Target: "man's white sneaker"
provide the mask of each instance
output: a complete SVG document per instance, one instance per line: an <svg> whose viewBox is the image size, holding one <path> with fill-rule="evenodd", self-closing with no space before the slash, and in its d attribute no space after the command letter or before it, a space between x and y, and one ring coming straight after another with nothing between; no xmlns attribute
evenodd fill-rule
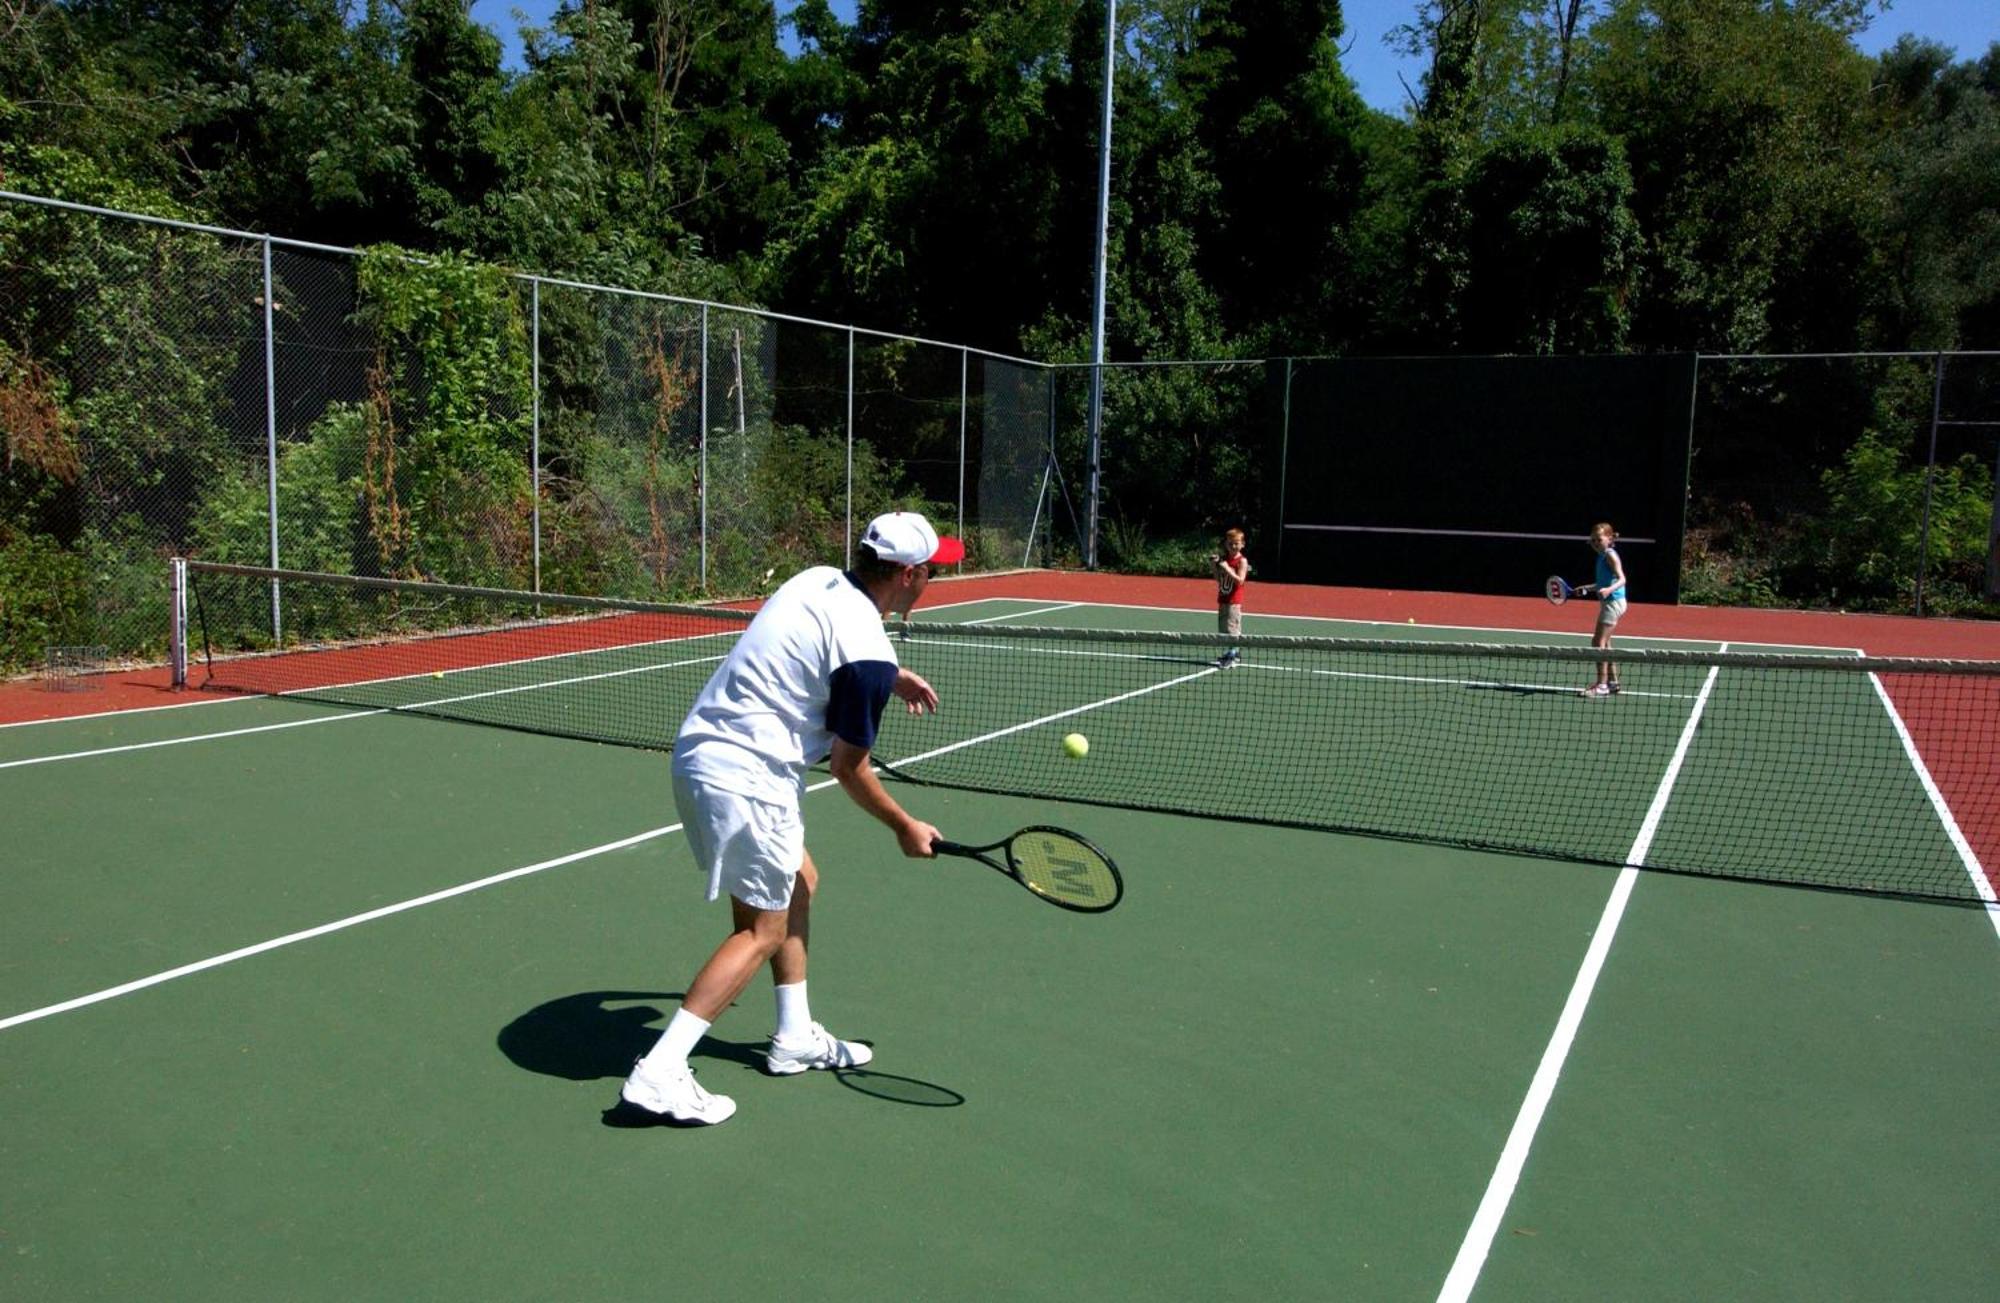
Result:
<svg viewBox="0 0 2000 1303"><path fill-rule="evenodd" d="M790 1041L773 1036L766 1060L767 1070L774 1075L791 1075L809 1070L858 1067L871 1062L873 1051L863 1043L842 1041L830 1035L821 1024L815 1022L805 1036Z"/></svg>
<svg viewBox="0 0 2000 1303"><path fill-rule="evenodd" d="M677 1121L707 1125L718 1124L728 1119L737 1110L733 1098L709 1093L695 1081L692 1070L687 1068L663 1077L646 1074L636 1067L621 1089L621 1099L650 1113L672 1118Z"/></svg>

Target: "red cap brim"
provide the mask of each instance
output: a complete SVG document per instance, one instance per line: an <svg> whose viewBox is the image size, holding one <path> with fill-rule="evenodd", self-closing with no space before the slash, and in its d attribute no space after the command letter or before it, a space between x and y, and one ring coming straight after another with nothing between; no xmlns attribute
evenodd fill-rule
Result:
<svg viewBox="0 0 2000 1303"><path fill-rule="evenodd" d="M960 539L952 537L940 537L937 548L929 560L929 564L954 564L962 561L965 554L964 544Z"/></svg>

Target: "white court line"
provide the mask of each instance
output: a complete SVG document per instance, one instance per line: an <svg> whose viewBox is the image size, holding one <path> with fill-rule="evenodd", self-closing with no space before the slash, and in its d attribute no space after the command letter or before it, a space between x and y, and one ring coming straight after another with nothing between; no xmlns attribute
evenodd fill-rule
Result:
<svg viewBox="0 0 2000 1303"><path fill-rule="evenodd" d="M0 723L0 729L8 729L99 720L160 711L185 709L191 707L233 704L258 698L247 696L233 695L229 696L212 696L152 706L115 708L88 713Z"/></svg>
<svg viewBox="0 0 2000 1303"><path fill-rule="evenodd" d="M1010 621L1072 609L1086 604L1072 601L1041 606L1026 611L1008 612L1000 615L985 617L963 622L970 625L980 625L1006 620Z"/></svg>
<svg viewBox="0 0 2000 1303"><path fill-rule="evenodd" d="M1574 685L1553 685L1503 681L1336 670L1298 666L1287 666L1241 661L1234 672L1255 671L1407 684L1502 690L1551 695L1581 695ZM917 637L907 640L918 645L962 647L992 654L1006 654L1187 663L1193 658L1134 652L1090 651L1073 648L1030 648L1022 646L989 646L977 641L945 638ZM1626 690L1620 696L1669 700L1695 700L1692 694ZM1183 682L1199 674L1173 681Z"/></svg>
<svg viewBox="0 0 2000 1303"><path fill-rule="evenodd" d="M251 945L46 1007L0 1019L0 1030L91 1005L243 959L525 876L642 843L678 830L682 825L674 824L577 852L525 866Z"/></svg>
<svg viewBox="0 0 2000 1303"><path fill-rule="evenodd" d="M1464 1303L1475 1285L1514 1190L1597 981L1635 883L1656 832L1721 667L1713 665L1697 697L1665 773L1603 911L1579 971L1484 1194L1438 1297L1441 1303Z"/></svg>
<svg viewBox="0 0 2000 1303"><path fill-rule="evenodd" d="M1246 612L1246 619L1299 621L1327 625L1344 625L1391 629L1434 629L1473 633L1518 634L1588 640L1591 636L1588 632L1574 633L1559 630L1401 622L1389 620L1362 620L1345 617L1297 615L1253 610ZM1120 610L1137 610L1181 614L1203 614L1207 608L1089 601L1072 603L1073 606ZM1726 647L1715 640L1645 635L1619 635L1623 644L1684 643L1705 650ZM1751 646L1785 648L1802 652L1839 652L1865 656L1865 649L1827 645L1803 644L1758 643ZM1005 599L991 598L986 601L1008 600L1039 601L1033 598Z"/></svg>
<svg viewBox="0 0 2000 1303"><path fill-rule="evenodd" d="M1985 913L2000 936L2000 907L1991 881L1936 784L1901 716L1876 673L1869 672L1868 677L1883 705L1905 752L1942 826L1959 857L1975 892L1985 904Z"/></svg>
<svg viewBox="0 0 2000 1303"><path fill-rule="evenodd" d="M90 758L185 744L364 718L389 712L385 708L360 711L347 711L300 720L138 743L134 743L77 752L60 753L0 762L0 770L63 761Z"/></svg>
<svg viewBox="0 0 2000 1303"><path fill-rule="evenodd" d="M684 825L675 823L580 851L500 873L241 948L46 1007L0 1019L0 1030L98 1003L253 956L522 877L649 841L679 830ZM1162 683L1085 707L1079 707L945 746L910 758L902 764L927 759L1172 685ZM806 786L808 794L836 785L837 780L830 778ZM1218 672L1211 667L1171 682L1180 682Z"/></svg>
<svg viewBox="0 0 2000 1303"><path fill-rule="evenodd" d="M18 767L102 756L244 735L389 714L420 713L437 707L638 674L676 669L718 661L723 656L713 655L655 665L640 666L434 699L395 707L350 710L303 720L94 749L0 762L0 770ZM398 676L393 678L334 686L345 688L401 681L419 676ZM254 699L312 700L311 696L286 693Z"/></svg>

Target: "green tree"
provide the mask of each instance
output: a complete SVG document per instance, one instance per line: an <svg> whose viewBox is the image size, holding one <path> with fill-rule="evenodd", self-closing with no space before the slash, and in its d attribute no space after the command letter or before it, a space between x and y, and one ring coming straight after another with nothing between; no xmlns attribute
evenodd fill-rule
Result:
<svg viewBox="0 0 2000 1303"><path fill-rule="evenodd" d="M1880 57L1878 77L1887 95L1885 132L1878 151L1888 199L1876 255L1885 263L1880 339L1885 343L1920 348L1993 347L2000 339L2000 44L1992 45L1978 61L1953 62L1949 49L1906 36Z"/></svg>
<svg viewBox="0 0 2000 1303"><path fill-rule="evenodd" d="M1467 166L1461 196L1468 216L1460 343L1473 352L1616 352L1625 347L1640 242L1637 224L1627 205L1633 188L1619 143L1590 127L1514 130L1481 150Z"/></svg>
<svg viewBox="0 0 2000 1303"><path fill-rule="evenodd" d="M1635 183L1633 207L1648 244L1633 319L1635 345L1731 352L1852 347L1871 294L1869 228L1880 183L1868 149L1872 117L1871 64L1848 40L1863 16L1861 2L1780 4L1775 0L1617 0L1595 29L1587 79L1602 127L1623 139Z"/></svg>

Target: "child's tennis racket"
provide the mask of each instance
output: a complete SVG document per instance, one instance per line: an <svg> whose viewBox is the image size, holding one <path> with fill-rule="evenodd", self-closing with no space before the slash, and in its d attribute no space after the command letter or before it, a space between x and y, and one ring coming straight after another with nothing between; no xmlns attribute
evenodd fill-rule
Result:
<svg viewBox="0 0 2000 1303"><path fill-rule="evenodd" d="M1559 606L1572 598L1594 598L1596 594L1596 584L1571 585L1559 576L1550 575L1545 582L1545 595L1551 604Z"/></svg>
<svg viewBox="0 0 2000 1303"><path fill-rule="evenodd" d="M1122 898L1124 883L1114 863L1105 853L1077 833L1051 826L1030 826L1022 829L1001 842L975 847L938 839L931 844L936 853L974 858L1008 876L1042 900L1072 911L1094 913L1111 910ZM1004 863L987 852L1004 851Z"/></svg>

